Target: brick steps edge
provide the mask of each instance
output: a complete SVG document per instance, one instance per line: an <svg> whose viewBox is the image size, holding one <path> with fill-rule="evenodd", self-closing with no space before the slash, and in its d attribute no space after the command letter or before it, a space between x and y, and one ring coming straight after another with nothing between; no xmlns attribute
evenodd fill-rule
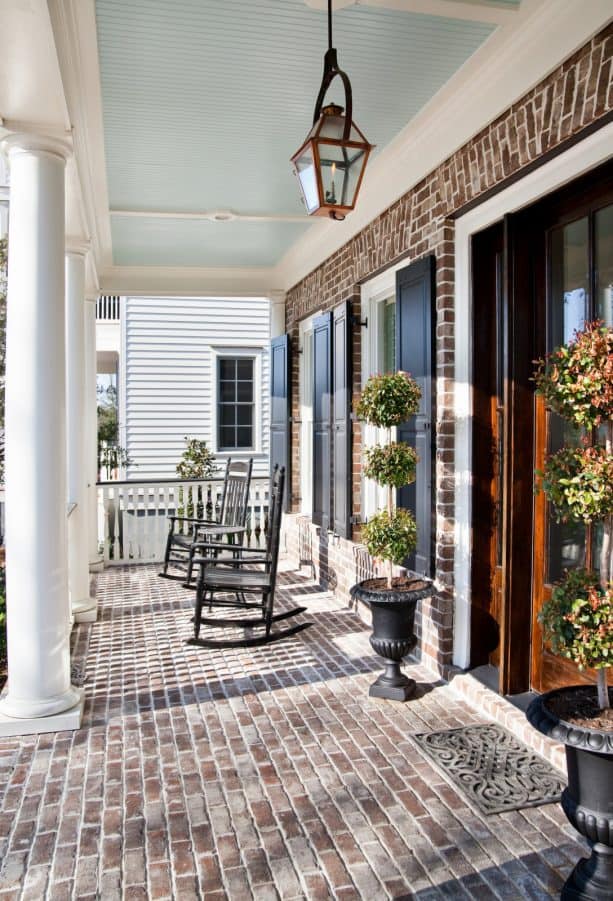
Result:
<svg viewBox="0 0 613 901"><path fill-rule="evenodd" d="M564 746L540 734L528 722L524 713L507 700L482 684L469 673L458 672L458 674L449 673L449 684L453 690L475 709L507 729L532 750L536 752L566 776L566 760Z"/></svg>

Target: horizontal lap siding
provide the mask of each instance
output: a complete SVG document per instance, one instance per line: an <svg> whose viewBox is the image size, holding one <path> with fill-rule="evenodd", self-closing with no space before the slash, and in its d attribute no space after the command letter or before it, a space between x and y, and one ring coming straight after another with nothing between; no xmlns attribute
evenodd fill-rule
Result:
<svg viewBox="0 0 613 901"><path fill-rule="evenodd" d="M269 301L263 299L157 298L127 297L124 306L125 324L122 369L125 387L124 443L132 463L128 470L128 478L136 480L148 478L171 478L176 476L175 468L184 450L184 435L205 439L209 447L213 446L213 417L215 366L211 348L263 348L260 382L255 388L261 399L261 454L254 454L254 476L265 476L268 472L269 375L268 352L269 330Z"/></svg>

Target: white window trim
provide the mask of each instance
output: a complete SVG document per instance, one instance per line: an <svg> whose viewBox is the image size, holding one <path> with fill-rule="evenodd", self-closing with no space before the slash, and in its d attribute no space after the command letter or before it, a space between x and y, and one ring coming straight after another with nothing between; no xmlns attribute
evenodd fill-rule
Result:
<svg viewBox="0 0 613 901"><path fill-rule="evenodd" d="M471 537L472 435L472 321L470 249L472 235L502 219L504 215L527 206L613 157L613 124L609 124L590 135L569 149L456 220L455 239L455 363L454 386L455 442L455 548L454 579L455 591L453 664L466 669L470 663L470 571L472 547Z"/></svg>
<svg viewBox="0 0 613 901"><path fill-rule="evenodd" d="M300 420L300 441L299 446L300 464L300 488L301 502L300 506L301 514L311 517L312 513L312 492L313 470L312 450L313 438L312 428L313 424L313 404L307 404L305 399L307 395L307 385L313 385L313 356L312 358L314 320L321 315L321 309L299 323L299 347L301 351L299 359L299 398Z"/></svg>
<svg viewBox="0 0 613 901"><path fill-rule="evenodd" d="M233 457L249 457L262 453L262 359L265 347L261 346L251 347L211 346L211 368L213 385L212 396L211 427L211 446L213 453L222 458ZM218 398L219 386L218 373L219 369L218 365L219 359L225 357L252 359L254 363L253 383L254 387L254 398L253 447L246 449L229 449L220 450L218 446Z"/></svg>

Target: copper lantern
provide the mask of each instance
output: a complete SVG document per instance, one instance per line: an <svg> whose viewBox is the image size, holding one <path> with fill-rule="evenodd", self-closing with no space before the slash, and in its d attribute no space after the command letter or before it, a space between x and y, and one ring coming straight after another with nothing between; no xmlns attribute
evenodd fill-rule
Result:
<svg viewBox="0 0 613 901"><path fill-rule="evenodd" d="M291 161L299 182L306 209L309 215L327 216L340 220L355 207L368 157L373 147L352 119L352 96L349 78L338 66L336 49L332 48L331 21L331 0L328 1L329 47L324 59L324 73L315 108L313 126L299 150L293 156ZM324 97L331 82L337 75L342 79L345 91L345 108L332 103L323 106Z"/></svg>

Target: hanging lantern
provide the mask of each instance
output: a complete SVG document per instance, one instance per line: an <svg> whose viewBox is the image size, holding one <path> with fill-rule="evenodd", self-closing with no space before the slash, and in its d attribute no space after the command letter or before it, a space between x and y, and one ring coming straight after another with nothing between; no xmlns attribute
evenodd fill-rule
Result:
<svg viewBox="0 0 613 901"><path fill-rule="evenodd" d="M355 206L367 161L373 147L352 119L352 93L349 78L338 66L336 49L332 47L332 23L331 0L328 0L328 24L329 46L324 59L324 73L314 112L313 126L299 150L295 153L291 160L295 173L298 177L306 209L309 215L328 216L341 221ZM332 81L337 75L341 78L345 91L345 108L335 104L323 105L325 95Z"/></svg>

